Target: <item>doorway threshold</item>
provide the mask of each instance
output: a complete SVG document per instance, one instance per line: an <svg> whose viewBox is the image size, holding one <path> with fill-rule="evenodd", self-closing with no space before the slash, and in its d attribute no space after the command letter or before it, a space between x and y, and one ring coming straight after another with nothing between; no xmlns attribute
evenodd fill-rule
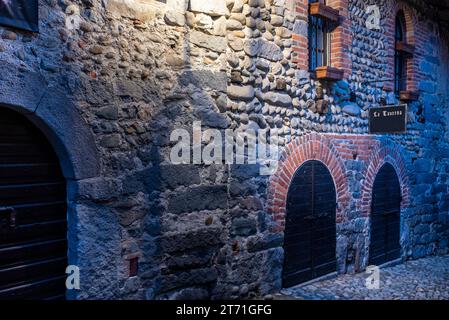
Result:
<svg viewBox="0 0 449 320"><path fill-rule="evenodd" d="M317 282L325 281L326 280L330 280L335 278L339 275L338 274L336 271L326 275L316 278L313 279L308 281L288 288L284 288L279 291L281 292L279 293L288 295L289 294L289 290L293 288L299 288L307 286Z"/></svg>
<svg viewBox="0 0 449 320"><path fill-rule="evenodd" d="M384 263L379 266L377 266L381 269L382 269L395 266L403 263L404 262L402 258L400 258L390 261Z"/></svg>

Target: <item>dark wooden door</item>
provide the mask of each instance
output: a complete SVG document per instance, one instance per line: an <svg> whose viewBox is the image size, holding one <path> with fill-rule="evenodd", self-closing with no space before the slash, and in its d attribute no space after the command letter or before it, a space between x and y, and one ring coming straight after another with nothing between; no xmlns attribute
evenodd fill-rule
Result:
<svg viewBox="0 0 449 320"><path fill-rule="evenodd" d="M380 265L386 262L396 259L400 257L400 226L401 192L399 180L393 166L387 163L380 170L374 182L372 200L371 228L370 247L370 256L369 263L375 265Z"/></svg>
<svg viewBox="0 0 449 320"><path fill-rule="evenodd" d="M0 106L0 299L65 299L65 270L67 263L66 184L60 169L59 162L52 148L43 135L25 118L21 115Z"/></svg>
<svg viewBox="0 0 449 320"><path fill-rule="evenodd" d="M283 287L289 287L336 271L336 195L334 183L331 175L325 165L318 161L308 161L298 169L293 178L288 192L284 247Z"/></svg>

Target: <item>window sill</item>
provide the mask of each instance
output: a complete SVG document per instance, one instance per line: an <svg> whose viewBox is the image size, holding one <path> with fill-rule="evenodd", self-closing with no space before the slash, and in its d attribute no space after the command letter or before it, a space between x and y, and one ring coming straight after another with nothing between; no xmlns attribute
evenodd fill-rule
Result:
<svg viewBox="0 0 449 320"><path fill-rule="evenodd" d="M314 16L334 22L338 22L339 20L339 11L322 3L316 2L318 3L311 3L309 7L309 11L310 15Z"/></svg>
<svg viewBox="0 0 449 320"><path fill-rule="evenodd" d="M344 75L344 71L340 69L332 67L326 66L322 67L317 67L315 70L315 78L319 80L333 80L335 81L342 80Z"/></svg>
<svg viewBox="0 0 449 320"><path fill-rule="evenodd" d="M402 41L397 41L396 44L396 50L400 51L409 56L411 56L414 54L415 48L414 46L406 43Z"/></svg>
<svg viewBox="0 0 449 320"><path fill-rule="evenodd" d="M402 101L408 102L409 101L414 101L418 100L419 97L419 93L415 91L401 91L399 94L399 99Z"/></svg>

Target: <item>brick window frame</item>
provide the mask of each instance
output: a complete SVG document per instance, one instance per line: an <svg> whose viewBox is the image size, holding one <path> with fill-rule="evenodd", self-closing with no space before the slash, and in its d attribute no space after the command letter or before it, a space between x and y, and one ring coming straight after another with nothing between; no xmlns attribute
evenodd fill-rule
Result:
<svg viewBox="0 0 449 320"><path fill-rule="evenodd" d="M347 78L352 74L351 62L349 53L352 43L351 23L349 17L349 0L327 0L326 5L339 11L339 21L337 25L331 32L331 58L331 67L343 73L343 78ZM293 61L297 66L298 69L309 72L309 41L308 37L309 9L309 0L296 0L296 25L295 29L301 32L294 32L293 37ZM322 3L324 0L320 0Z"/></svg>
<svg viewBox="0 0 449 320"><path fill-rule="evenodd" d="M386 79L388 80L384 85L384 90L391 92L394 92L395 64L395 59L396 41L395 37L396 27L396 18L402 11L405 22L405 37L407 45L413 48L416 46L416 39L417 17L411 8L406 4L402 2L398 2L387 17L385 22L387 43L388 49L386 72ZM417 70L416 62L417 60L415 55L412 55L407 58L405 75L406 75L405 91L409 96L404 100L413 100L417 99L418 86L418 82L416 70Z"/></svg>

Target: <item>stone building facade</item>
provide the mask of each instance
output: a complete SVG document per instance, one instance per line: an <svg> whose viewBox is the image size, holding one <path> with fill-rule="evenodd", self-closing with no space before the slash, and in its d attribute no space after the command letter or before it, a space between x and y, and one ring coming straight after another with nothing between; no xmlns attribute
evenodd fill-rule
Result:
<svg viewBox="0 0 449 320"><path fill-rule="evenodd" d="M39 0L39 34L0 26L0 105L23 114L45 134L57 153L67 185L68 261L80 268L81 289L67 292L70 299L175 299L240 298L265 295L282 289L283 250L288 188L295 172L305 161L318 160L327 166L334 180L337 194L337 270L341 273L361 272L368 266L371 200L375 176L384 163L389 163L395 168L401 187L401 256L402 260L447 253L449 246L449 130L448 126L449 58L448 38L442 22L429 14L433 7L421 1L374 0L332 0L325 4L339 11L339 24L332 32L331 66L343 74L341 79L319 80L310 75L308 61L309 0L60 0ZM169 139L173 130L183 128L191 133L195 121L201 121L202 129L267 129L277 135L282 150L277 171L270 176L259 175L260 164L172 164L170 153L175 143ZM407 43L414 46L413 56L407 62L408 117L407 132L402 134L369 135L368 108L399 102L394 93L394 20L399 9L405 14ZM380 28L367 28L367 7L373 5L380 7Z"/></svg>

